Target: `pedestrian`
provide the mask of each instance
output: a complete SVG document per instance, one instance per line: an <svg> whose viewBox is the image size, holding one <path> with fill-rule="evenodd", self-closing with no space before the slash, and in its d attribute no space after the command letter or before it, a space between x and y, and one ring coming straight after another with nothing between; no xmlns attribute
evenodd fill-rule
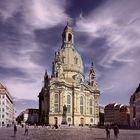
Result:
<svg viewBox="0 0 140 140"><path fill-rule="evenodd" d="M55 129L58 129L58 125L56 123L54 126Z"/></svg>
<svg viewBox="0 0 140 140"><path fill-rule="evenodd" d="M22 129L24 126L22 123L21 125Z"/></svg>
<svg viewBox="0 0 140 140"><path fill-rule="evenodd" d="M52 129L56 128L54 129L58 129L58 125L56 124L54 124L52 128Z"/></svg>
<svg viewBox="0 0 140 140"><path fill-rule="evenodd" d="M110 139L110 132L109 125L107 125L105 126L106 134L106 138L109 139Z"/></svg>
<svg viewBox="0 0 140 140"><path fill-rule="evenodd" d="M17 129L17 127L15 123L14 125L14 137L16 137Z"/></svg>
<svg viewBox="0 0 140 140"><path fill-rule="evenodd" d="M38 127L37 126L35 122L34 124L34 128Z"/></svg>
<svg viewBox="0 0 140 140"><path fill-rule="evenodd" d="M114 132L114 139L116 140L118 138L119 130L118 126L116 125L115 124L113 128Z"/></svg>
<svg viewBox="0 0 140 140"><path fill-rule="evenodd" d="M29 127L26 123L25 127L25 131L24 135L28 135L28 131Z"/></svg>
<svg viewBox="0 0 140 140"><path fill-rule="evenodd" d="M89 127L91 131L92 129L92 125L90 123Z"/></svg>

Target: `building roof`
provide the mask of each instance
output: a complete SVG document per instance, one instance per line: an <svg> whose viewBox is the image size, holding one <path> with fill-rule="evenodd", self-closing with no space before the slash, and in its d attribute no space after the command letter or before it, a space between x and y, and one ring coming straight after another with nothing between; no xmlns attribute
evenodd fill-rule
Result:
<svg viewBox="0 0 140 140"><path fill-rule="evenodd" d="M17 117L22 116L24 114L28 114L30 110L31 111L35 111L39 112L39 109L32 108L28 108L26 109L20 113Z"/></svg>
<svg viewBox="0 0 140 140"><path fill-rule="evenodd" d="M131 95L129 103L131 104L135 104L134 103L136 99L135 96L137 96L135 95L140 93L140 83L139 85L136 89L134 93Z"/></svg>
<svg viewBox="0 0 140 140"><path fill-rule="evenodd" d="M4 86L0 81L0 89L4 89L5 90L4 94L8 95L7 96L11 101L13 104L13 100L11 95L8 91L6 87L7 86Z"/></svg>
<svg viewBox="0 0 140 140"><path fill-rule="evenodd" d="M0 89L6 89L6 88L0 81Z"/></svg>
<svg viewBox="0 0 140 140"><path fill-rule="evenodd" d="M120 109L122 105L123 104L115 104L114 107L116 109Z"/></svg>
<svg viewBox="0 0 140 140"><path fill-rule="evenodd" d="M124 105L120 107L120 112L130 112L129 106L125 105Z"/></svg>
<svg viewBox="0 0 140 140"><path fill-rule="evenodd" d="M105 106L105 109L118 109L118 110L122 108L123 109L124 108L128 108L128 106L126 105L114 103L110 104L109 104Z"/></svg>
<svg viewBox="0 0 140 140"><path fill-rule="evenodd" d="M136 93L140 92L140 83L135 92Z"/></svg>
<svg viewBox="0 0 140 140"><path fill-rule="evenodd" d="M112 103L107 105L106 104L105 109L110 108L115 108L113 107L117 104L116 103Z"/></svg>

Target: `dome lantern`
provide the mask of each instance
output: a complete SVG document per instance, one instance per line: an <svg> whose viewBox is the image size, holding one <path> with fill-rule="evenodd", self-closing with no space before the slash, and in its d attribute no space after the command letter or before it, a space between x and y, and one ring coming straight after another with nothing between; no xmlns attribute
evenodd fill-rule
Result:
<svg viewBox="0 0 140 140"><path fill-rule="evenodd" d="M73 49L74 45L74 33L72 29L68 24L67 22L67 25L66 25L62 34L62 48L65 47L72 47Z"/></svg>

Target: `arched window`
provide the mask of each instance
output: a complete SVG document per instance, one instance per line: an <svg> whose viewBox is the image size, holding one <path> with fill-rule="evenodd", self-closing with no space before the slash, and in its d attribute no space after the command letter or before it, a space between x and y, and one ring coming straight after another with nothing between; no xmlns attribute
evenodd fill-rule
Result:
<svg viewBox="0 0 140 140"><path fill-rule="evenodd" d="M90 99L89 107L90 109L90 114L92 114L92 106L93 102L92 104L92 99Z"/></svg>
<svg viewBox="0 0 140 140"><path fill-rule="evenodd" d="M92 119L91 117L90 122L93 123L93 118Z"/></svg>
<svg viewBox="0 0 140 140"><path fill-rule="evenodd" d="M58 112L59 110L59 95L57 94L55 94L54 99L54 112Z"/></svg>
<svg viewBox="0 0 140 140"><path fill-rule="evenodd" d="M69 95L67 95L67 112L70 113L71 111L71 96Z"/></svg>
<svg viewBox="0 0 140 140"><path fill-rule="evenodd" d="M78 58L76 57L74 57L74 64L78 64Z"/></svg>
<svg viewBox="0 0 140 140"><path fill-rule="evenodd" d="M68 41L71 41L72 40L72 36L69 32L68 37Z"/></svg>
<svg viewBox="0 0 140 140"><path fill-rule="evenodd" d="M83 114L83 108L84 110L83 106L84 106L83 100L83 96L81 96L80 99L80 113Z"/></svg>
<svg viewBox="0 0 140 140"><path fill-rule="evenodd" d="M62 57L62 63L65 63L65 57Z"/></svg>

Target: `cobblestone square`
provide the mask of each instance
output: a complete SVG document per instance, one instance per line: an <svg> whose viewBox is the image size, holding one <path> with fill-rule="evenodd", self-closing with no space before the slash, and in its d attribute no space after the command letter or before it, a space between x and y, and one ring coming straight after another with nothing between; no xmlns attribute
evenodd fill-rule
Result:
<svg viewBox="0 0 140 140"><path fill-rule="evenodd" d="M43 127L34 128L32 127L29 128L29 135L27 136L24 135L24 128L18 127L18 129L16 137L13 137L13 128L0 128L0 140L106 140L106 136L105 131L104 129L95 128L91 128L83 127L84 128L78 127L60 127L59 129L55 129ZM118 140L140 140L140 130L131 130L121 129L120 131ZM113 130L111 130L111 140L113 140L114 139Z"/></svg>

